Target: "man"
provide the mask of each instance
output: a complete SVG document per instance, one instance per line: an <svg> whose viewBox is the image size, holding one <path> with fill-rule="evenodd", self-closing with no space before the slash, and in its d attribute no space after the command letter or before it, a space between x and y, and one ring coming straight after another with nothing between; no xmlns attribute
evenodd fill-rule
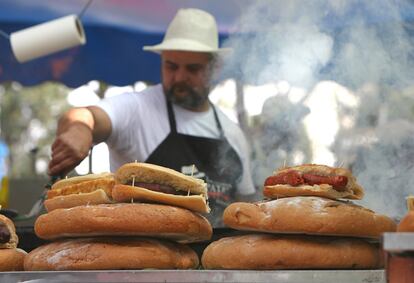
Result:
<svg viewBox="0 0 414 283"><path fill-rule="evenodd" d="M213 210L209 218L215 228L221 225L222 210L231 202L244 196L251 195L255 192L251 178L247 143L239 127L232 122L209 102L210 81L217 54L226 50L218 48L218 32L215 20L209 13L196 9L181 9L171 23L161 44L145 47L143 49L161 54L162 68L162 84L150 87L139 93L127 93L102 100L98 105L85 108L75 108L68 111L59 121L56 139L52 146L52 159L49 165L49 174L54 175L67 172L72 169L86 157L92 144L103 142L108 144L110 155L111 171L115 171L122 164L136 160L165 166L187 174L202 178L207 182L209 194L209 203Z"/></svg>

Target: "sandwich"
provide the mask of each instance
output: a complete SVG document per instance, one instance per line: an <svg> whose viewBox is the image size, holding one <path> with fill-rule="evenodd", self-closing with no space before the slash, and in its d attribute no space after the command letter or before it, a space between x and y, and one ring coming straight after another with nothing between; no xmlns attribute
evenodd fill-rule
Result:
<svg viewBox="0 0 414 283"><path fill-rule="evenodd" d="M89 175L62 180L54 184L52 188L48 193L48 199L45 204L49 212L38 217L35 223L35 233L40 238L48 240L54 240L67 237L124 236L138 236L163 238L183 243L188 243L204 241L210 239L212 235L212 228L208 220L195 211L208 212L206 201L206 187L203 181L182 174L160 166L140 163L130 163L120 167L115 175L107 174ZM184 189L186 195L181 195Z"/></svg>
<svg viewBox="0 0 414 283"><path fill-rule="evenodd" d="M299 166L285 167L278 170L271 176L265 180L263 193L265 197L272 199L295 196L316 196L334 199L346 198L347 199L362 199L364 195L364 189L357 183L355 178L350 171L344 168L331 167L323 165L309 164L305 164Z"/></svg>
<svg viewBox="0 0 414 283"><path fill-rule="evenodd" d="M24 259L27 253L22 250L17 248L18 240L13 222L6 217L0 214L0 271L18 271L23 270L23 265Z"/></svg>
<svg viewBox="0 0 414 283"><path fill-rule="evenodd" d="M223 220L226 225L234 229L249 231L272 233L317 235L328 236L340 236L379 239L384 232L396 232L396 224L391 218L350 202L339 201L320 197L298 196L300 197L289 197L258 203L250 203L238 202L230 204L225 210L223 214Z"/></svg>
<svg viewBox="0 0 414 283"><path fill-rule="evenodd" d="M185 208L196 212L205 213L211 212L207 202L207 188L206 184L203 180L188 176L174 170L160 166L146 163L128 163L120 167L115 173L116 183L112 192L113 199L118 202L140 202L157 203L170 205Z"/></svg>
<svg viewBox="0 0 414 283"><path fill-rule="evenodd" d="M206 188L203 182L163 167L153 165L132 163L123 166L114 174L89 175L62 180L56 183L48 193L48 213L39 216L35 222L34 229L37 236L42 239L56 241L32 251L25 262L25 270L82 270L105 269L141 269L146 268L169 269L187 269L197 267L199 263L196 253L183 244L201 242L211 239L212 233L212 226L205 217L194 211L198 210L207 211L205 197L200 195L206 194ZM186 191L186 195L173 195L178 187L177 191ZM193 211L186 208L191 207Z"/></svg>
<svg viewBox="0 0 414 283"><path fill-rule="evenodd" d="M115 179L113 173L102 173L100 174L90 174L82 176L78 176L61 180L52 185L51 189L47 193L47 198L44 203L46 210L49 212L58 208L68 208L81 205L105 204L112 203L112 190L115 183Z"/></svg>

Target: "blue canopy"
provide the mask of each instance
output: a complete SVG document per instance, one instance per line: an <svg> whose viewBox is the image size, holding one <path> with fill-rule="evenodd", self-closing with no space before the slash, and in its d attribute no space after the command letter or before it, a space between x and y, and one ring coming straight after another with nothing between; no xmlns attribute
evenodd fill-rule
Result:
<svg viewBox="0 0 414 283"><path fill-rule="evenodd" d="M165 31L169 23L179 8L189 7L200 8L210 12L215 16L219 24L220 40L224 39L239 13L240 1L236 5L237 0L227 1L224 6L220 0L206 1L188 0L146 0L142 1L124 0L120 1L112 0L94 0L81 18L87 39L87 44L21 64L17 62L11 50L10 41L0 36L0 82L11 81L18 81L24 85L34 85L48 80L59 81L71 87L82 85L91 80L101 80L114 85L125 85L140 81L158 82L160 78L159 55L143 51L142 46L151 45L161 42ZM87 0L0 0L0 29L8 34L47 21L71 14L79 14L86 5Z"/></svg>
<svg viewBox="0 0 414 283"><path fill-rule="evenodd" d="M385 24L400 20L406 23L411 23L414 17L414 7L411 0L404 1L380 0L373 2L369 0L348 1L347 6L336 5L328 0L311 1L257 0L211 0L207 1L195 0L94 0L81 19L85 30L87 41L84 45L21 64L17 62L11 50L9 40L0 36L0 83L11 80L18 81L24 85L34 85L48 80L59 81L71 87L79 86L91 80L101 80L113 85L127 85L139 81L160 82L160 60L159 55L141 50L143 46L156 44L162 41L163 35L169 23L179 8L200 8L213 14L218 22L221 42L232 34L232 40L225 42L236 50L223 69L223 77L235 77L244 81L256 82L262 68L269 65L269 59L273 60L275 67L280 64L278 46L284 44L284 39L276 42L271 28L287 21L299 21L304 17L313 17L320 30L335 40L333 57L320 72L328 79L333 79L332 75L338 53L338 46L347 40L352 24L363 18L365 23L378 30L378 35L392 46L394 40L398 41L391 24L383 33ZM40 23L45 22L71 14L79 14L89 0L0 0L0 29L8 34ZM240 15L249 15L252 24L240 21ZM260 6L254 13L249 8L253 3ZM272 79L278 74L273 69L271 75L264 77ZM391 4L396 7L398 13L388 10ZM411 37L413 32L411 26L407 24ZM338 7L343 7L343 12L337 11ZM342 29L348 32L337 32Z"/></svg>

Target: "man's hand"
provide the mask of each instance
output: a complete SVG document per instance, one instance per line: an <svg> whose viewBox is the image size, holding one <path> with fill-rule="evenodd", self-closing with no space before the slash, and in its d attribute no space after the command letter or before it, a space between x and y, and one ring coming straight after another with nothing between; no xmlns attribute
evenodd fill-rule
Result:
<svg viewBox="0 0 414 283"><path fill-rule="evenodd" d="M48 174L52 176L59 175L65 175L77 166L88 154L93 142L92 130L87 126L80 122L78 122L71 125L66 131L59 134L58 135L51 147L52 151Z"/></svg>
<svg viewBox="0 0 414 283"><path fill-rule="evenodd" d="M52 146L52 152L51 159L49 166L48 174L52 176L61 175L65 175L77 166L87 155L93 143L97 144L104 141L109 137L112 128L109 116L101 108L94 106L83 108L73 108L66 112L59 120L56 138Z"/></svg>

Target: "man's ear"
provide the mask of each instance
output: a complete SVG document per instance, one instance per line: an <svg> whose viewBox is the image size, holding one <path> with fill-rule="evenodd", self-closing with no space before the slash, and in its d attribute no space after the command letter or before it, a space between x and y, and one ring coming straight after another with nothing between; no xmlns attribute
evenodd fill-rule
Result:
<svg viewBox="0 0 414 283"><path fill-rule="evenodd" d="M212 57L210 63L210 67L212 72L218 71L217 70L217 69L221 69L223 65L224 61L224 58L222 56L216 55L212 55Z"/></svg>
<svg viewBox="0 0 414 283"><path fill-rule="evenodd" d="M224 62L222 58L220 56L213 54L212 53L208 67L208 72L207 76L210 81L214 81L218 75L220 70L222 67Z"/></svg>

